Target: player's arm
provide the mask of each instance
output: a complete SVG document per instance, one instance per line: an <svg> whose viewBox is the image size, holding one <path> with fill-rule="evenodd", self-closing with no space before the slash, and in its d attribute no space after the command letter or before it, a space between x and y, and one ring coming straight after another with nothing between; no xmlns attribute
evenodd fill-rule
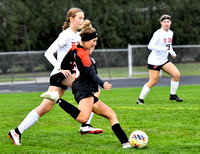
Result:
<svg viewBox="0 0 200 154"><path fill-rule="evenodd" d="M112 84L110 84L107 82L102 81L98 76L96 73L96 72L93 66L89 67L91 68L85 68L87 71L88 69L87 74L89 78L90 78L96 83L106 90L110 90L112 86Z"/></svg>
<svg viewBox="0 0 200 154"><path fill-rule="evenodd" d="M85 50L81 50L83 51L77 52L77 54L80 58L83 65L84 70L87 76L96 83L106 90L110 90L110 89L112 86L112 84L110 84L107 82L103 82L97 75L94 67L90 58L89 52Z"/></svg>
<svg viewBox="0 0 200 154"><path fill-rule="evenodd" d="M49 47L45 53L46 54L44 54L47 59L55 68L59 69L60 68L60 64L57 60L54 55L54 53L56 53L59 47L57 43L56 42L55 40L54 43Z"/></svg>
<svg viewBox="0 0 200 154"><path fill-rule="evenodd" d="M74 51L70 49L68 52L68 53L63 59L61 63L60 69L59 70L63 73L65 77L72 77L72 74L75 73L73 69L73 64L74 60L73 55Z"/></svg>
<svg viewBox="0 0 200 154"><path fill-rule="evenodd" d="M55 53L60 49L58 48L62 48L67 43L69 38L64 35L64 33L61 33L59 36L46 51L45 54L44 54L47 59L53 66L59 70L60 68L60 64L55 57L54 54Z"/></svg>
<svg viewBox="0 0 200 154"><path fill-rule="evenodd" d="M109 89L113 86L107 82L102 81L98 76L96 73L95 69L90 58L89 54L86 53L85 55L82 54L81 56L81 60L83 64L84 68L84 70L89 78L91 79L96 83L106 90L111 90Z"/></svg>
<svg viewBox="0 0 200 154"><path fill-rule="evenodd" d="M172 44L170 44L169 51L169 52L171 55L174 60L176 58L176 54L174 50L173 49ZM172 37L173 39L173 34Z"/></svg>
<svg viewBox="0 0 200 154"><path fill-rule="evenodd" d="M160 34L157 32L156 31L153 35L153 36L150 41L148 45L148 49L156 51L168 51L168 47L164 46L161 46L157 45L161 38L160 39Z"/></svg>

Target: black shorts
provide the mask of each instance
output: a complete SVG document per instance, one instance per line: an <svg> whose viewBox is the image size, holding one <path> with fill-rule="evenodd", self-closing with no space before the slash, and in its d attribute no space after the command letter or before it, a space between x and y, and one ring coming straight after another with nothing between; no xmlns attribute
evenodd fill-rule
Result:
<svg viewBox="0 0 200 154"><path fill-rule="evenodd" d="M161 65L154 65L148 64L147 67L148 69L160 71L163 65L167 64L169 61L167 61L167 62Z"/></svg>
<svg viewBox="0 0 200 154"><path fill-rule="evenodd" d="M95 92L98 92L98 86L96 87L95 85L95 88L87 86L83 85L85 86L82 86L78 83L77 82L73 82L72 85L72 91L74 95L74 97L77 103L79 104L80 100L84 99L85 98L92 97L90 96L94 97L94 103L96 103L99 99L95 96L94 95Z"/></svg>
<svg viewBox="0 0 200 154"><path fill-rule="evenodd" d="M79 103L82 99L87 98L92 96L94 99L94 103L95 103L99 100L95 95L94 97L94 92L84 91L78 90L80 91L77 91L74 95L74 97L77 103L79 104Z"/></svg>
<svg viewBox="0 0 200 154"><path fill-rule="evenodd" d="M51 76L50 79L50 86L54 86L59 87L65 90L69 87L62 84L61 83L65 78L65 77L62 73L58 73L56 74Z"/></svg>

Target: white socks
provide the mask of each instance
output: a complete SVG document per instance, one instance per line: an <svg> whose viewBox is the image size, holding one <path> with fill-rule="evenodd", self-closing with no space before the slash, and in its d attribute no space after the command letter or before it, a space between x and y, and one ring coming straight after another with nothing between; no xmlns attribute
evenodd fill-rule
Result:
<svg viewBox="0 0 200 154"><path fill-rule="evenodd" d="M150 90L150 88L146 86L146 83L143 87L143 88L140 94L139 98L143 100L144 98L145 100L145 98L149 92Z"/></svg>
<svg viewBox="0 0 200 154"><path fill-rule="evenodd" d="M40 117L37 113L36 111L32 110L21 123L18 127L18 129L21 134L26 130L36 123Z"/></svg>
<svg viewBox="0 0 200 154"><path fill-rule="evenodd" d="M179 85L179 81L172 81L171 79L171 85L170 94L175 95L177 91ZM145 98L149 92L150 90L150 88L145 85L147 84L144 85L139 97L141 99L145 99Z"/></svg>
<svg viewBox="0 0 200 154"><path fill-rule="evenodd" d="M179 81L172 81L171 79L171 85L170 94L175 95L177 91L179 85Z"/></svg>
<svg viewBox="0 0 200 154"><path fill-rule="evenodd" d="M94 112L91 112L90 116L87 122L86 123L86 124L90 124L91 121L94 114Z"/></svg>

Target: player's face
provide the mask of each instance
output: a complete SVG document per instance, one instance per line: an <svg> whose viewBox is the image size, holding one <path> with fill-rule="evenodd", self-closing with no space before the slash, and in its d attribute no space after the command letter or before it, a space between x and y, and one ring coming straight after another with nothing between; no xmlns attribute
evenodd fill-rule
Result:
<svg viewBox="0 0 200 154"><path fill-rule="evenodd" d="M94 49L97 44L97 42L98 38L95 38L91 40L86 42L85 45L85 47L88 51L89 49L90 55L92 53Z"/></svg>
<svg viewBox="0 0 200 154"><path fill-rule="evenodd" d="M84 13L83 12L79 12L75 14L77 15L75 17L70 19L70 27L75 30L77 31L77 30L81 29L82 24L83 26L84 20Z"/></svg>
<svg viewBox="0 0 200 154"><path fill-rule="evenodd" d="M161 24L161 28L165 30L166 31L168 31L170 28L171 24L171 20L167 19L166 19L162 21Z"/></svg>

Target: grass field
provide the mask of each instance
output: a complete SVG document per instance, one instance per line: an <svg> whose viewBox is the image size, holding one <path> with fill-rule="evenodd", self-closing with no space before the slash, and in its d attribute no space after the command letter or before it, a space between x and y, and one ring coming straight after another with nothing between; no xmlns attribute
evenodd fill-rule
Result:
<svg viewBox="0 0 200 154"><path fill-rule="evenodd" d="M191 86L180 86L178 92L179 95L184 98L184 102L180 103L168 100L169 92L169 87L167 86L153 88L145 100L145 105L137 105L135 102L140 92L141 88L127 88L113 89L109 91L102 90L100 99L112 108L117 114L122 127L129 136L133 130L142 130L146 132L149 138L149 143L146 149L123 149L120 143L112 131L108 120L102 117L94 115L91 125L104 129L103 133L99 135L89 135L81 136L78 131L80 126L80 124L73 119L67 114L57 105L48 113L41 118L33 127L23 133L21 141L23 146L15 146L9 138L7 134L9 130L14 128L20 124L20 123L32 109L39 105L42 99L39 96L41 92L28 93L0 94L0 113L1 117L0 134L0 149L1 153L92 153L139 153L143 154L168 153L192 153L200 153L200 133L199 129L200 119L200 100L199 93L200 85L195 85ZM70 90L69 92L68 90L63 98L76 105Z"/></svg>

